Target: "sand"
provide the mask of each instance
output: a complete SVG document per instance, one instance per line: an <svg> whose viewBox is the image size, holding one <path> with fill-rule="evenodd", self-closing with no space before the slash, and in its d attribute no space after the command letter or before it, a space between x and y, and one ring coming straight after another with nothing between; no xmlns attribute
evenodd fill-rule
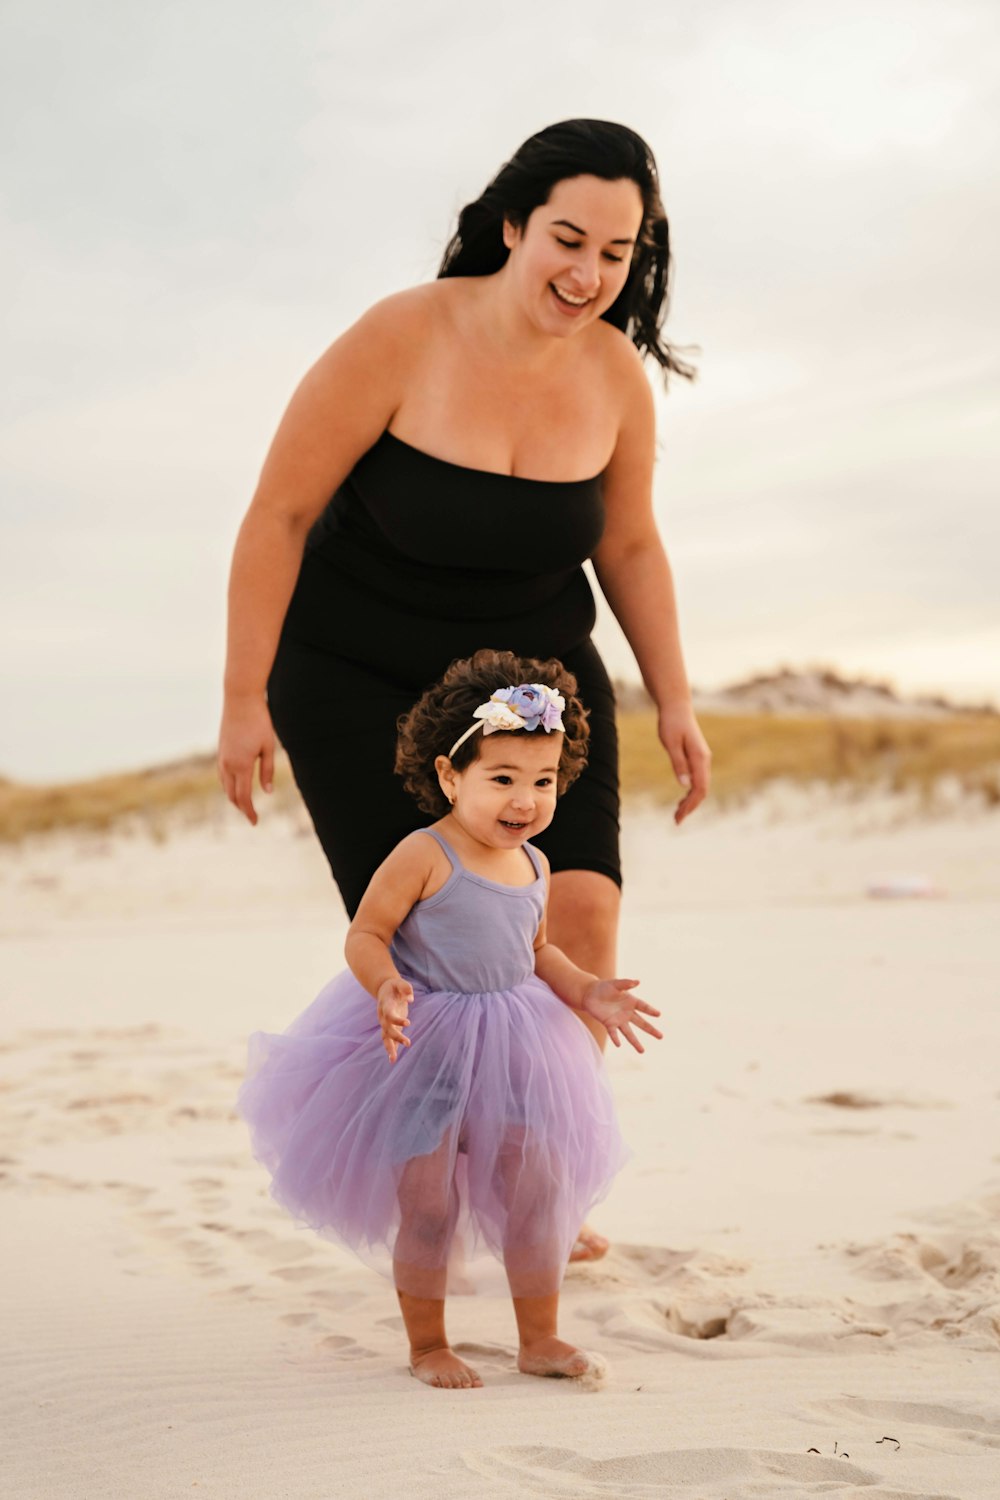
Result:
<svg viewBox="0 0 1000 1500"><path fill-rule="evenodd" d="M801 1496L992 1500L1000 1493L1000 1027L997 1004L1000 816L963 803L932 819L885 796L858 802L778 787L737 813L702 810L678 831L664 811L632 804L626 815L622 967L663 1010L666 1039L641 1056L609 1049L623 1129L636 1154L592 1220L615 1240L607 1260L567 1272L561 1332L604 1358L608 1374L591 1387L518 1375L512 1311L503 1298L453 1298L450 1338L485 1379L481 1391L434 1391L411 1378L392 1287L326 1242L290 1223L270 1198L233 1105L251 1029L282 1029L342 963L343 919L316 844L299 822L269 809L255 831L225 807L205 826L175 825L164 843L137 834L50 836L0 855L3 978L2 1258L4 1493L21 1500L157 1500L189 1494L242 1500L542 1496L781 1500ZM942 893L934 899L872 899L868 887L918 877Z"/></svg>

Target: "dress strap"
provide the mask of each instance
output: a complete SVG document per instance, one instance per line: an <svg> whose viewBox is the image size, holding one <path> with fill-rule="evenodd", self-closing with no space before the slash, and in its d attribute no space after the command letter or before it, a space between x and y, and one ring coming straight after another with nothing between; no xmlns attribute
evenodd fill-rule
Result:
<svg viewBox="0 0 1000 1500"><path fill-rule="evenodd" d="M416 831L430 835L443 850L453 869L461 869L465 868L457 853L444 837L432 827L423 827Z"/></svg>
<svg viewBox="0 0 1000 1500"><path fill-rule="evenodd" d="M538 852L531 843L526 841L523 847L524 851L528 854L537 877L542 879L543 871Z"/></svg>
<svg viewBox="0 0 1000 1500"><path fill-rule="evenodd" d="M438 831L431 827L423 827L416 831L430 835L443 850L451 865L453 870L467 871L466 867L453 847ZM536 875L536 880L543 877L543 870L538 852L530 842L525 842L522 848L528 856ZM520 887L509 887L509 889L516 890ZM525 887L526 891L532 887Z"/></svg>

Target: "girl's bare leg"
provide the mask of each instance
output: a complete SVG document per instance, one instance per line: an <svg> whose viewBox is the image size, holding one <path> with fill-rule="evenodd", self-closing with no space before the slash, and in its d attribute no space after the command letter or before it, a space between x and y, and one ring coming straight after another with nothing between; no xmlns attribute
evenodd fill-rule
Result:
<svg viewBox="0 0 1000 1500"><path fill-rule="evenodd" d="M548 938L580 967L601 977L612 977L617 971L617 937L620 902L620 889L609 877L595 871L571 870L557 872L552 877L547 926ZM570 1261L594 1260L604 1255L609 1247L607 1239L585 1224L581 1227L576 1245L570 1255ZM608 1041L607 1029L586 1015L580 1018L603 1051Z"/></svg>
<svg viewBox="0 0 1000 1500"><path fill-rule="evenodd" d="M410 1345L410 1371L429 1385L441 1388L470 1388L483 1386L479 1374L450 1350L445 1332L444 1299L447 1275L446 1263L457 1214L457 1196L451 1174L449 1140L447 1135L435 1152L409 1160L401 1173L398 1190L402 1218L394 1252L394 1266L399 1302ZM411 1288L409 1293L400 1289L400 1282Z"/></svg>
<svg viewBox="0 0 1000 1500"><path fill-rule="evenodd" d="M449 1347L445 1330L444 1300L414 1297L396 1288L410 1344L410 1369L415 1376L430 1385L442 1388L466 1388L481 1387L483 1383L477 1372L459 1358Z"/></svg>
<svg viewBox="0 0 1000 1500"><path fill-rule="evenodd" d="M591 1362L585 1352L557 1337L558 1303L558 1292L547 1296L535 1297L514 1297L513 1302L519 1335L518 1369L523 1373L542 1376L557 1376L578 1377L588 1372Z"/></svg>
<svg viewBox="0 0 1000 1500"><path fill-rule="evenodd" d="M502 1182L507 1213L504 1258L519 1334L518 1369L523 1373L547 1376L582 1376L592 1367L586 1353L557 1337L558 1291L550 1292L541 1289L559 1286L562 1278L562 1255L554 1237L540 1238L540 1227L558 1219L558 1178L548 1153L534 1148L522 1129L511 1128L497 1158L498 1174Z"/></svg>

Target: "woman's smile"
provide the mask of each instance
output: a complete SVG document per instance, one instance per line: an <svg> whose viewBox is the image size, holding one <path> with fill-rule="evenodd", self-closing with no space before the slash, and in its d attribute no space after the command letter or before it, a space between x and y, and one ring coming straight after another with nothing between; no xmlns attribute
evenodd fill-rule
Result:
<svg viewBox="0 0 1000 1500"><path fill-rule="evenodd" d="M573 317L580 315L595 298L589 297L580 297L560 289L554 282L550 282L549 287L553 294L556 304L563 315Z"/></svg>

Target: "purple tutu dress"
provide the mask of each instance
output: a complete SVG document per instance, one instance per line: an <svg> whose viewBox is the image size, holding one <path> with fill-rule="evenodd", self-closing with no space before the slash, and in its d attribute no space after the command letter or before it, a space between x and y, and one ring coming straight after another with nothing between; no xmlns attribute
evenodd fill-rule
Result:
<svg viewBox="0 0 1000 1500"><path fill-rule="evenodd" d="M633 1152L622 1142L602 1054L590 1031L534 972L533 944L544 908L545 883L537 852L525 843L536 879L524 888L502 885L468 870L437 830L425 829L441 845L453 868L443 888L411 909L390 945L393 961L415 990L405 1034L410 1041L391 1065L384 1048L374 1000L348 969L332 980L283 1034L251 1034L247 1076L238 1093L237 1108L249 1127L254 1156L271 1172L271 1196L303 1224L352 1251L410 1295L440 1298L453 1291L501 1290L504 1277L513 1296L539 1296L557 1292L579 1227Z"/></svg>

